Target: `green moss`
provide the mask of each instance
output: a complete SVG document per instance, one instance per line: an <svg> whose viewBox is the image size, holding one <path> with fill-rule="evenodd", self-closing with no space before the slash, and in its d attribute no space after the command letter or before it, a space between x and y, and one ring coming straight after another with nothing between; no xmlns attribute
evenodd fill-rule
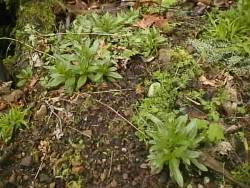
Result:
<svg viewBox="0 0 250 188"><path fill-rule="evenodd" d="M53 31L55 27L55 16L51 8L51 3L48 2L48 0L44 0L46 1L32 2L25 2L27 3L21 5L19 10L17 14L16 28L15 29L17 33L17 37L20 37L20 33L27 24L34 26L37 31L43 33L48 33Z"/></svg>
<svg viewBox="0 0 250 188"><path fill-rule="evenodd" d="M250 163L245 163L241 165L238 168L232 172L233 175L236 180L249 186L250 186L250 178L249 180L250 174Z"/></svg>

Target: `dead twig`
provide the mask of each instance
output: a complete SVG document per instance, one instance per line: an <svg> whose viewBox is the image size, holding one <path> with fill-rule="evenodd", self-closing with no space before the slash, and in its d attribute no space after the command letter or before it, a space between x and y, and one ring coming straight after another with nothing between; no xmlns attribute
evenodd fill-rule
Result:
<svg viewBox="0 0 250 188"><path fill-rule="evenodd" d="M56 59L56 57L54 57L54 56L42 51L37 49L30 45L25 43L25 42L12 38L6 37L1 37L0 40L8 40L20 43L21 44L37 52L48 56L54 59Z"/></svg>
<svg viewBox="0 0 250 188"><path fill-rule="evenodd" d="M17 143L14 143L12 144L6 148L4 153L0 156L0 165L4 164L6 160L7 161L8 160L10 156L12 156L15 151L16 150L18 145Z"/></svg>
<svg viewBox="0 0 250 188"><path fill-rule="evenodd" d="M186 99L191 102L199 106L201 105L199 102L195 101L187 96L185 96Z"/></svg>
<svg viewBox="0 0 250 188"><path fill-rule="evenodd" d="M240 129L246 127L246 125L233 125L229 127L225 130L226 135L227 134L232 134L236 132Z"/></svg>
<svg viewBox="0 0 250 188"><path fill-rule="evenodd" d="M127 123L136 130L142 134L146 136L144 132L139 129L133 124L123 116L116 110L107 104L106 104L99 100L95 99L94 99L96 102L102 105L107 108L113 112ZM86 95L91 96L90 94L86 93L80 94L80 92L77 96L77 99L79 96Z"/></svg>
<svg viewBox="0 0 250 188"><path fill-rule="evenodd" d="M85 137L91 138L91 136L87 134L86 134L83 132L73 127L69 126L66 126L69 128L81 134L82 135L87 136Z"/></svg>
<svg viewBox="0 0 250 188"><path fill-rule="evenodd" d="M36 173L35 178L36 180L42 168L43 162L43 160L42 160Z"/></svg>
<svg viewBox="0 0 250 188"><path fill-rule="evenodd" d="M101 91L90 92L86 92L86 94L97 94L108 93L119 92L128 91L132 91L135 89L115 89L111 90L107 90Z"/></svg>
<svg viewBox="0 0 250 188"><path fill-rule="evenodd" d="M109 168L108 177L110 177L112 169L113 159L113 151L111 151L110 165Z"/></svg>
<svg viewBox="0 0 250 188"><path fill-rule="evenodd" d="M58 33L44 34L38 34L38 36L43 37L47 37L61 35L90 35L105 36L120 36L118 37L124 36L124 37L129 35L119 35L115 33L114 34L110 33L93 32L89 32L77 33L70 33L72 32L68 33L66 33L60 32L62 33Z"/></svg>
<svg viewBox="0 0 250 188"><path fill-rule="evenodd" d="M117 111L115 109L99 100L94 99L96 100L95 101L104 106L112 111L118 116L126 122L135 129L142 134L145 135L145 133L139 129L133 124L123 116Z"/></svg>

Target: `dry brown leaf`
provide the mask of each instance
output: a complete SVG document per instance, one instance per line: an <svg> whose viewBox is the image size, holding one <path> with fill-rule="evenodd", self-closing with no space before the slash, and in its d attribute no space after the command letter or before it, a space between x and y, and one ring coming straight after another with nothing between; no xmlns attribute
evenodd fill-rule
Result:
<svg viewBox="0 0 250 188"><path fill-rule="evenodd" d="M88 5L84 2L80 0L75 0L74 5L72 1L67 2L66 5L67 8L69 12L75 15L83 14L88 9Z"/></svg>
<svg viewBox="0 0 250 188"><path fill-rule="evenodd" d="M227 7L229 4L229 0L214 0L213 3L213 5L220 8L221 7Z"/></svg>
<svg viewBox="0 0 250 188"><path fill-rule="evenodd" d="M7 102L3 100L0 98L0 111L5 110L8 106Z"/></svg>
<svg viewBox="0 0 250 188"><path fill-rule="evenodd" d="M154 23L159 22L162 20L163 20L165 19L161 16L157 15L143 15L143 19L139 21L134 24L133 25L133 26L138 27L144 29L145 29L153 25Z"/></svg>
<svg viewBox="0 0 250 188"><path fill-rule="evenodd" d="M136 94L143 94L145 91L145 89L142 85L138 84L135 86L135 90Z"/></svg>
<svg viewBox="0 0 250 188"><path fill-rule="evenodd" d="M28 87L28 88L32 88L31 89L35 86L38 81L38 79L34 77L34 79L33 77Z"/></svg>
<svg viewBox="0 0 250 188"><path fill-rule="evenodd" d="M167 27L165 26L169 26L169 23L167 19L162 18L160 19L159 19L156 21L154 23L155 26L161 29Z"/></svg>
<svg viewBox="0 0 250 188"><path fill-rule="evenodd" d="M217 85L215 80L208 80L205 76L201 76L200 75L199 80L203 85L211 86L212 87L216 87Z"/></svg>

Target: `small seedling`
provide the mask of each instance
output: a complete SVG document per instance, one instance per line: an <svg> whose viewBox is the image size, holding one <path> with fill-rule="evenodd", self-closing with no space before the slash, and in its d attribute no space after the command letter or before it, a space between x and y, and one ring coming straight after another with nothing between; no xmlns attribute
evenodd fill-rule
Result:
<svg viewBox="0 0 250 188"><path fill-rule="evenodd" d="M22 70L21 71L17 76L18 79L17 86L20 87L24 86L32 77L33 72L31 67L29 66L24 69Z"/></svg>
<svg viewBox="0 0 250 188"><path fill-rule="evenodd" d="M50 78L51 78L48 82L47 87L55 87L64 84L64 87L67 92L71 93L75 90L79 89L86 84L87 80L94 82L102 82L105 78L112 81L115 79L119 79L122 78L120 74L118 74L115 66L112 62L109 51L99 48L99 41L96 40L92 43L90 39L87 39L84 44L82 44L75 42L72 48L72 54L64 54L58 55L54 65L48 66L47 68L50 72Z"/></svg>
<svg viewBox="0 0 250 188"><path fill-rule="evenodd" d="M180 116L177 118L172 114L167 114L163 121L159 119L155 116L148 114L147 118L151 120L154 124L156 128L155 130L147 132L152 139L149 143L151 146L149 151L150 153L148 157L151 168L154 173L159 173L163 169L164 165L168 166L170 171L170 175L173 180L177 182L179 186L183 187L184 181L179 167L181 162L187 166L194 165L203 171L207 171L205 166L198 162L197 158L199 157L200 153L197 149L200 142L205 138L200 134L198 132L198 127L196 121L192 121L188 122L188 116Z"/></svg>
<svg viewBox="0 0 250 188"><path fill-rule="evenodd" d="M23 110L16 108L11 108L8 113L0 116L0 138L6 143L10 141L13 135L14 131L23 127L27 127L27 123L25 119L25 116L27 112L27 110Z"/></svg>

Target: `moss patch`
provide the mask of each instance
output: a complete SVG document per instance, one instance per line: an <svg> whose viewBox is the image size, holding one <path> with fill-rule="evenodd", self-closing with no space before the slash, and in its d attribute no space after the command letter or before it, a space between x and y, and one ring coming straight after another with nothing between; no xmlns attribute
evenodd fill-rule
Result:
<svg viewBox="0 0 250 188"><path fill-rule="evenodd" d="M43 1L39 2L26 2L25 4L21 5L17 15L17 19L16 26L17 35L19 34L18 31L23 29L27 24L34 26L36 30L42 33L46 33L51 32L54 30L55 26L55 15L54 15L52 10L51 9L51 3L50 3L46 1Z"/></svg>

